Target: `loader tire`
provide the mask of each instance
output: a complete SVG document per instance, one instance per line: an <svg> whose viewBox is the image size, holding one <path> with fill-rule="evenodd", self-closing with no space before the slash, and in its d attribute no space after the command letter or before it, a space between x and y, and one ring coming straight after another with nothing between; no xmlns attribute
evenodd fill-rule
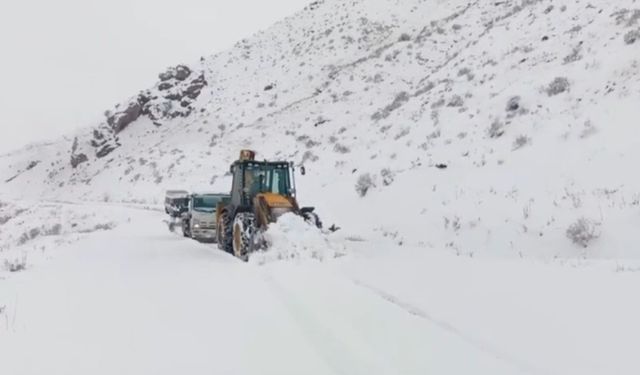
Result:
<svg viewBox="0 0 640 375"><path fill-rule="evenodd" d="M256 223L254 213L240 213L236 215L233 226L233 252L236 257L245 261L248 261L248 256L254 249L253 243L256 232Z"/></svg>
<svg viewBox="0 0 640 375"><path fill-rule="evenodd" d="M224 238L223 234L222 217L220 217L216 224L216 242L218 249L223 250L224 250L223 245Z"/></svg>
<svg viewBox="0 0 640 375"><path fill-rule="evenodd" d="M218 247L222 250L228 253L233 254L233 223L230 216L228 212L222 212L218 229Z"/></svg>

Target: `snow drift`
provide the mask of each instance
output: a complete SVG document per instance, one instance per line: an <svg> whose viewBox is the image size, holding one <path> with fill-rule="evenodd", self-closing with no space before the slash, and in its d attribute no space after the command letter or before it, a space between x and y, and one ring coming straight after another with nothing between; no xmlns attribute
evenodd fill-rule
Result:
<svg viewBox="0 0 640 375"><path fill-rule="evenodd" d="M306 261L310 260L323 261L335 258L345 251L344 245L337 241L332 241L330 237L315 226L311 225L301 217L291 213L283 214L279 219L277 223L271 225L263 235L268 246L267 250L255 253L250 256L250 263L263 264L276 261Z"/></svg>

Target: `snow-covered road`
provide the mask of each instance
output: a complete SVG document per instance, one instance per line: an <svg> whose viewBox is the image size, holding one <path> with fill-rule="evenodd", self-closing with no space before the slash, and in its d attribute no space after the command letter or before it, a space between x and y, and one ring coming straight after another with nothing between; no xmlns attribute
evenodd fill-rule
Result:
<svg viewBox="0 0 640 375"><path fill-rule="evenodd" d="M567 266L465 259L364 242L349 242L347 256L331 261L273 262L265 265L245 264L217 250L214 245L199 244L168 232L157 212L122 208L131 219L113 230L93 233L57 249L54 259L0 281L0 302L8 303L0 319L0 373L14 375L138 374L356 374L635 374L640 368L635 356L636 340L640 335L640 308L634 297L634 285L638 285L640 272L615 272L602 265L571 268Z"/></svg>

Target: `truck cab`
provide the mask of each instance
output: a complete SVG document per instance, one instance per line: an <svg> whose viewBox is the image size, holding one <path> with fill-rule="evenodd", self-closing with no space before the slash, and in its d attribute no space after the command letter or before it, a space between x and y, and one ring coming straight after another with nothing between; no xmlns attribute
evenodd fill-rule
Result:
<svg viewBox="0 0 640 375"><path fill-rule="evenodd" d="M178 218L187 210L187 206L189 194L187 191L181 190L170 190L166 192L164 204L165 208L165 213L169 215L172 218Z"/></svg>
<svg viewBox="0 0 640 375"><path fill-rule="evenodd" d="M203 193L201 194L191 194L188 198L188 203L186 211L182 215L182 225L183 235L200 241L216 241L216 208L221 201L228 198L229 194L211 193Z"/></svg>

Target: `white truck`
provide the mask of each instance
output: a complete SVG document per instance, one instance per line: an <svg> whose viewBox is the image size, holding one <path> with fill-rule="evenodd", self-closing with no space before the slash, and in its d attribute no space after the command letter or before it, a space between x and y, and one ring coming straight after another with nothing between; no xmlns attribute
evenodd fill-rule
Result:
<svg viewBox="0 0 640 375"><path fill-rule="evenodd" d="M187 200L189 197L189 192L182 190L168 190L165 195L165 199L164 203L165 209L165 213L169 215L173 218L177 218L181 216L182 212L186 209L187 204Z"/></svg>
<svg viewBox="0 0 640 375"><path fill-rule="evenodd" d="M176 224L180 224L180 219L183 213L186 211L188 202L189 194L187 191L181 190L168 190L165 195L165 199L164 203L165 209L165 213L169 215L168 226L170 231L173 232L175 229Z"/></svg>
<svg viewBox="0 0 640 375"><path fill-rule="evenodd" d="M189 195L187 208L181 217L183 235L199 241L205 241L216 242L216 230L217 226L216 219L216 209L219 202L224 199L229 198L229 194L211 193L205 193L203 194L193 194Z"/></svg>

